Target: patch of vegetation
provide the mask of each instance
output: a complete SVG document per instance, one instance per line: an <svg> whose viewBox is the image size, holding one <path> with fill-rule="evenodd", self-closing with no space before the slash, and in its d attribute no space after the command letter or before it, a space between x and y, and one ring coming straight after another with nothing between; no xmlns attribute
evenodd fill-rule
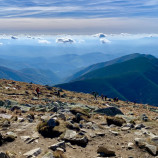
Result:
<svg viewBox="0 0 158 158"><path fill-rule="evenodd" d="M116 125L117 126L121 126L125 123L127 122L122 118L114 117L108 117L106 118L108 126L112 124Z"/></svg>
<svg viewBox="0 0 158 158"><path fill-rule="evenodd" d="M53 153L54 158L67 158L63 153L62 151L58 150L57 150L54 152Z"/></svg>
<svg viewBox="0 0 158 158"><path fill-rule="evenodd" d="M88 117L89 119L90 117L90 115L88 109L84 109L79 107L74 107L76 108L72 108L70 111L75 115L78 113Z"/></svg>
<svg viewBox="0 0 158 158"><path fill-rule="evenodd" d="M62 120L58 120L56 121L56 125L55 127L51 127L48 125L48 121L40 122L37 126L37 131L42 135L45 137L49 137L52 138L60 136L67 128L67 122L66 122Z"/></svg>

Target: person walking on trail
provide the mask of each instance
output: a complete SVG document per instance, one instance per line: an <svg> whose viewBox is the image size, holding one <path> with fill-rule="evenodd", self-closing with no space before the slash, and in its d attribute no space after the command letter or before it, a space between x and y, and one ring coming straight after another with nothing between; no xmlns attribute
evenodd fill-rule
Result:
<svg viewBox="0 0 158 158"><path fill-rule="evenodd" d="M101 96L102 100L104 100L104 95L102 93Z"/></svg>
<svg viewBox="0 0 158 158"><path fill-rule="evenodd" d="M94 99L97 100L98 93L96 91L94 94Z"/></svg>
<svg viewBox="0 0 158 158"><path fill-rule="evenodd" d="M39 99L40 90L38 86L36 89L36 92Z"/></svg>
<svg viewBox="0 0 158 158"><path fill-rule="evenodd" d="M58 90L57 93L57 97L61 98L59 97L61 97L60 92L60 90Z"/></svg>

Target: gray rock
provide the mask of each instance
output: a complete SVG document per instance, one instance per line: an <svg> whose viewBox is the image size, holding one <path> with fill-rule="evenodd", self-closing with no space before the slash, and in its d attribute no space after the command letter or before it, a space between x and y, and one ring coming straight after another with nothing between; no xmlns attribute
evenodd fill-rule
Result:
<svg viewBox="0 0 158 158"><path fill-rule="evenodd" d="M121 130L123 131L127 131L131 129L130 127L122 127Z"/></svg>
<svg viewBox="0 0 158 158"><path fill-rule="evenodd" d="M9 127L10 126L10 122L7 120L5 120L2 125L2 127Z"/></svg>
<svg viewBox="0 0 158 158"><path fill-rule="evenodd" d="M121 111L121 110L115 107L111 106L109 107L100 109L93 111L96 113L104 114L108 116L122 115L124 115Z"/></svg>
<svg viewBox="0 0 158 158"><path fill-rule="evenodd" d="M146 143L145 140L146 139L140 138L135 138L134 140L136 145L140 148L145 148Z"/></svg>
<svg viewBox="0 0 158 158"><path fill-rule="evenodd" d="M70 130L66 130L64 137L64 140L68 141L75 144L83 146L86 146L88 142L88 140L87 136L85 136L82 132L82 135L81 135L77 133L75 132L77 131Z"/></svg>
<svg viewBox="0 0 158 158"><path fill-rule="evenodd" d="M65 152L66 145L65 147L65 142L63 141L58 143L57 143L50 146L49 145L49 149L50 149L54 151L58 148L62 148Z"/></svg>
<svg viewBox="0 0 158 158"><path fill-rule="evenodd" d="M32 100L38 100L38 98L37 97L33 97Z"/></svg>
<svg viewBox="0 0 158 158"><path fill-rule="evenodd" d="M158 144L158 136L151 136L150 140L156 144L157 146Z"/></svg>
<svg viewBox="0 0 158 158"><path fill-rule="evenodd" d="M41 149L40 148L36 148L36 149L31 150L23 154L25 156L28 158L36 157L37 156L41 153Z"/></svg>
<svg viewBox="0 0 158 158"><path fill-rule="evenodd" d="M7 132L6 135L9 135L15 138L17 138L17 135L13 132Z"/></svg>
<svg viewBox="0 0 158 158"><path fill-rule="evenodd" d="M0 152L0 158L11 158L8 156L3 152Z"/></svg>
<svg viewBox="0 0 158 158"><path fill-rule="evenodd" d="M32 138L37 139L39 138L39 134L40 133L36 132L32 135Z"/></svg>
<svg viewBox="0 0 158 158"><path fill-rule="evenodd" d="M75 138L77 135L76 131L70 130L66 130L66 132L64 138L64 139L69 140Z"/></svg>
<svg viewBox="0 0 158 158"><path fill-rule="evenodd" d="M157 147L153 145L147 144L146 143L146 147L145 145L147 151L152 155L155 156L157 155Z"/></svg>
<svg viewBox="0 0 158 158"><path fill-rule="evenodd" d="M20 138L25 142L29 141L31 138L30 136L21 136Z"/></svg>
<svg viewBox="0 0 158 158"><path fill-rule="evenodd" d="M135 124L135 129L141 129L146 127L142 124L137 124L136 126Z"/></svg>
<svg viewBox="0 0 158 158"><path fill-rule="evenodd" d="M24 122L26 120L24 118L20 117L18 117L18 121L20 122Z"/></svg>
<svg viewBox="0 0 158 158"><path fill-rule="evenodd" d="M116 136L120 134L119 133L115 131L112 131L110 130L111 133Z"/></svg>
<svg viewBox="0 0 158 158"><path fill-rule="evenodd" d="M142 114L140 118L141 118L142 121L148 121L148 116L147 118L146 114Z"/></svg>
<svg viewBox="0 0 158 158"><path fill-rule="evenodd" d="M129 150L133 149L134 143L130 142L128 144L128 148Z"/></svg>
<svg viewBox="0 0 158 158"><path fill-rule="evenodd" d="M0 114L0 118L1 117L5 119L11 119L12 117L12 115L6 114Z"/></svg>
<svg viewBox="0 0 158 158"><path fill-rule="evenodd" d="M49 152L45 154L42 158L54 158L53 153Z"/></svg>
<svg viewBox="0 0 158 158"><path fill-rule="evenodd" d="M65 121L66 121L66 116L65 115L61 113L61 114L58 115L58 117Z"/></svg>

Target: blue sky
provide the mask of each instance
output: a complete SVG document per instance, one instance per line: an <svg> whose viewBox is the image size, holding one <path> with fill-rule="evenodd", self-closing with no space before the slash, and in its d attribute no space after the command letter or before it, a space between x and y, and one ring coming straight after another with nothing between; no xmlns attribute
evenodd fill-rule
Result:
<svg viewBox="0 0 158 158"><path fill-rule="evenodd" d="M115 33L127 32L128 33L158 33L158 0L100 0L43 0L45 1L37 0L0 0L0 21L1 25L0 28L1 32L24 32L51 33L88 34L100 32Z"/></svg>

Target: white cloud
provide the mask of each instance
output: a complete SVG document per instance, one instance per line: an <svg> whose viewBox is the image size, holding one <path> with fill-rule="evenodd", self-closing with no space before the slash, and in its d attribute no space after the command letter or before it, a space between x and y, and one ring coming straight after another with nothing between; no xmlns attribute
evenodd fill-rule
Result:
<svg viewBox="0 0 158 158"><path fill-rule="evenodd" d="M61 38L57 38L56 40L56 43L75 43L75 40L74 40L70 38L65 37Z"/></svg>
<svg viewBox="0 0 158 158"><path fill-rule="evenodd" d="M111 41L105 38L101 38L100 41L102 41L100 42L104 44L111 43Z"/></svg>
<svg viewBox="0 0 158 158"><path fill-rule="evenodd" d="M0 46L4 45L2 44L4 43L0 43Z"/></svg>
<svg viewBox="0 0 158 158"><path fill-rule="evenodd" d="M40 40L39 38L38 43L43 44L51 44L51 42L47 40L41 39Z"/></svg>
<svg viewBox="0 0 158 158"><path fill-rule="evenodd" d="M103 33L100 33L93 35L94 37L105 38L107 35Z"/></svg>

